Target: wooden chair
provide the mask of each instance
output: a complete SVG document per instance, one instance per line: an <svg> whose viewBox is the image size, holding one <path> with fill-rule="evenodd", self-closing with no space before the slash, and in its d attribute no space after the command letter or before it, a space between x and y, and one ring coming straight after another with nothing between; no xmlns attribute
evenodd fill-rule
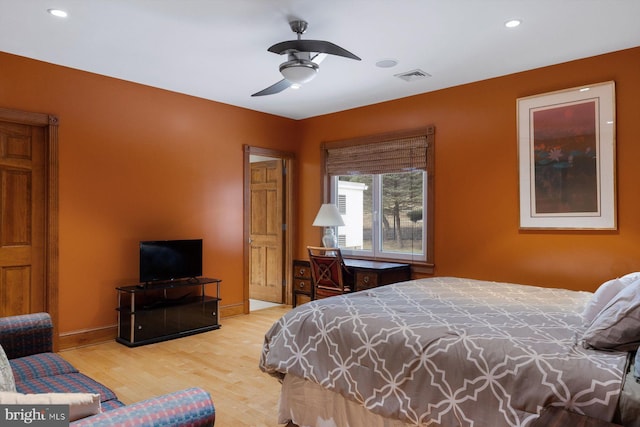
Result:
<svg viewBox="0 0 640 427"><path fill-rule="evenodd" d="M339 248L331 248L307 246L311 270L312 283L314 290L315 299L319 299L351 292L353 288L353 275L349 269L345 265Z"/></svg>

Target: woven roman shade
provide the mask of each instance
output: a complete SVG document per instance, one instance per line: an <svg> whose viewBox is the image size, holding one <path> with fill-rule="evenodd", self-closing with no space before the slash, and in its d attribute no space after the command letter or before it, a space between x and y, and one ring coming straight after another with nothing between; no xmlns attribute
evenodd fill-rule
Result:
<svg viewBox="0 0 640 427"><path fill-rule="evenodd" d="M404 172L416 170L427 170L429 162L427 153L429 146L427 134L376 142L335 147L326 147L326 172L328 176L347 175L378 174Z"/></svg>

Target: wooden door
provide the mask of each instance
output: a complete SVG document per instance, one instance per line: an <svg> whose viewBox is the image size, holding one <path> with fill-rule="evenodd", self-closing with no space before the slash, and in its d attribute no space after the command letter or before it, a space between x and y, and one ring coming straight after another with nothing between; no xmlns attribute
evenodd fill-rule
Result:
<svg viewBox="0 0 640 427"><path fill-rule="evenodd" d="M250 191L251 195L249 269L249 294L250 298L278 303L283 303L283 260L282 256L283 234L283 199L282 194L283 170L281 160L267 161L250 163Z"/></svg>
<svg viewBox="0 0 640 427"><path fill-rule="evenodd" d="M47 311L47 280L45 275L46 245L45 158L46 136L44 127L0 121L0 316L5 316L43 311Z"/></svg>

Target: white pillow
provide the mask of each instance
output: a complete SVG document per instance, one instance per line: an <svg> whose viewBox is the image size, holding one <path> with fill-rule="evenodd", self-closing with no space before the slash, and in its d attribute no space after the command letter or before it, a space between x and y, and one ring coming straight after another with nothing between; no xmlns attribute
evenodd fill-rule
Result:
<svg viewBox="0 0 640 427"><path fill-rule="evenodd" d="M69 405L69 421L73 421L78 419L97 414L101 412L100 399L100 395L91 393L53 393L31 394L24 394L12 392L0 392L0 404L4 405L8 404L31 405L50 404Z"/></svg>
<svg viewBox="0 0 640 427"><path fill-rule="evenodd" d="M15 385L15 381L13 373L8 359L1 345L0 347L0 392L5 391L12 392L16 391Z"/></svg>
<svg viewBox="0 0 640 427"><path fill-rule="evenodd" d="M625 351L634 351L640 344L640 279L623 288L596 317L585 332L583 336L585 346L598 349Z"/></svg>
<svg viewBox="0 0 640 427"><path fill-rule="evenodd" d="M582 315L586 323L590 324L598 314L626 285L621 279L612 279L600 285L584 309Z"/></svg>
<svg viewBox="0 0 640 427"><path fill-rule="evenodd" d="M619 278L618 278L625 286L630 284L640 279L640 272L634 272L627 274Z"/></svg>

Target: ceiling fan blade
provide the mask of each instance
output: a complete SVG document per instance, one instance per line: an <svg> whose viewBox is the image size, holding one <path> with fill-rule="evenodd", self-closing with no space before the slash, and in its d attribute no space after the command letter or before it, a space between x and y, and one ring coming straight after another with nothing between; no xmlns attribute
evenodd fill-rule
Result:
<svg viewBox="0 0 640 427"><path fill-rule="evenodd" d="M289 40L291 41L286 41L275 44L268 49L268 51L278 54L293 52L312 52L325 53L357 60L361 60L362 59L347 50L328 41L316 40Z"/></svg>
<svg viewBox="0 0 640 427"><path fill-rule="evenodd" d="M275 94L281 92L290 87L292 83L285 79L283 79L278 82L262 90L251 95L252 97L257 96L261 96Z"/></svg>
<svg viewBox="0 0 640 427"><path fill-rule="evenodd" d="M319 65L325 60L328 55L329 54L323 53L316 53L310 60Z"/></svg>

